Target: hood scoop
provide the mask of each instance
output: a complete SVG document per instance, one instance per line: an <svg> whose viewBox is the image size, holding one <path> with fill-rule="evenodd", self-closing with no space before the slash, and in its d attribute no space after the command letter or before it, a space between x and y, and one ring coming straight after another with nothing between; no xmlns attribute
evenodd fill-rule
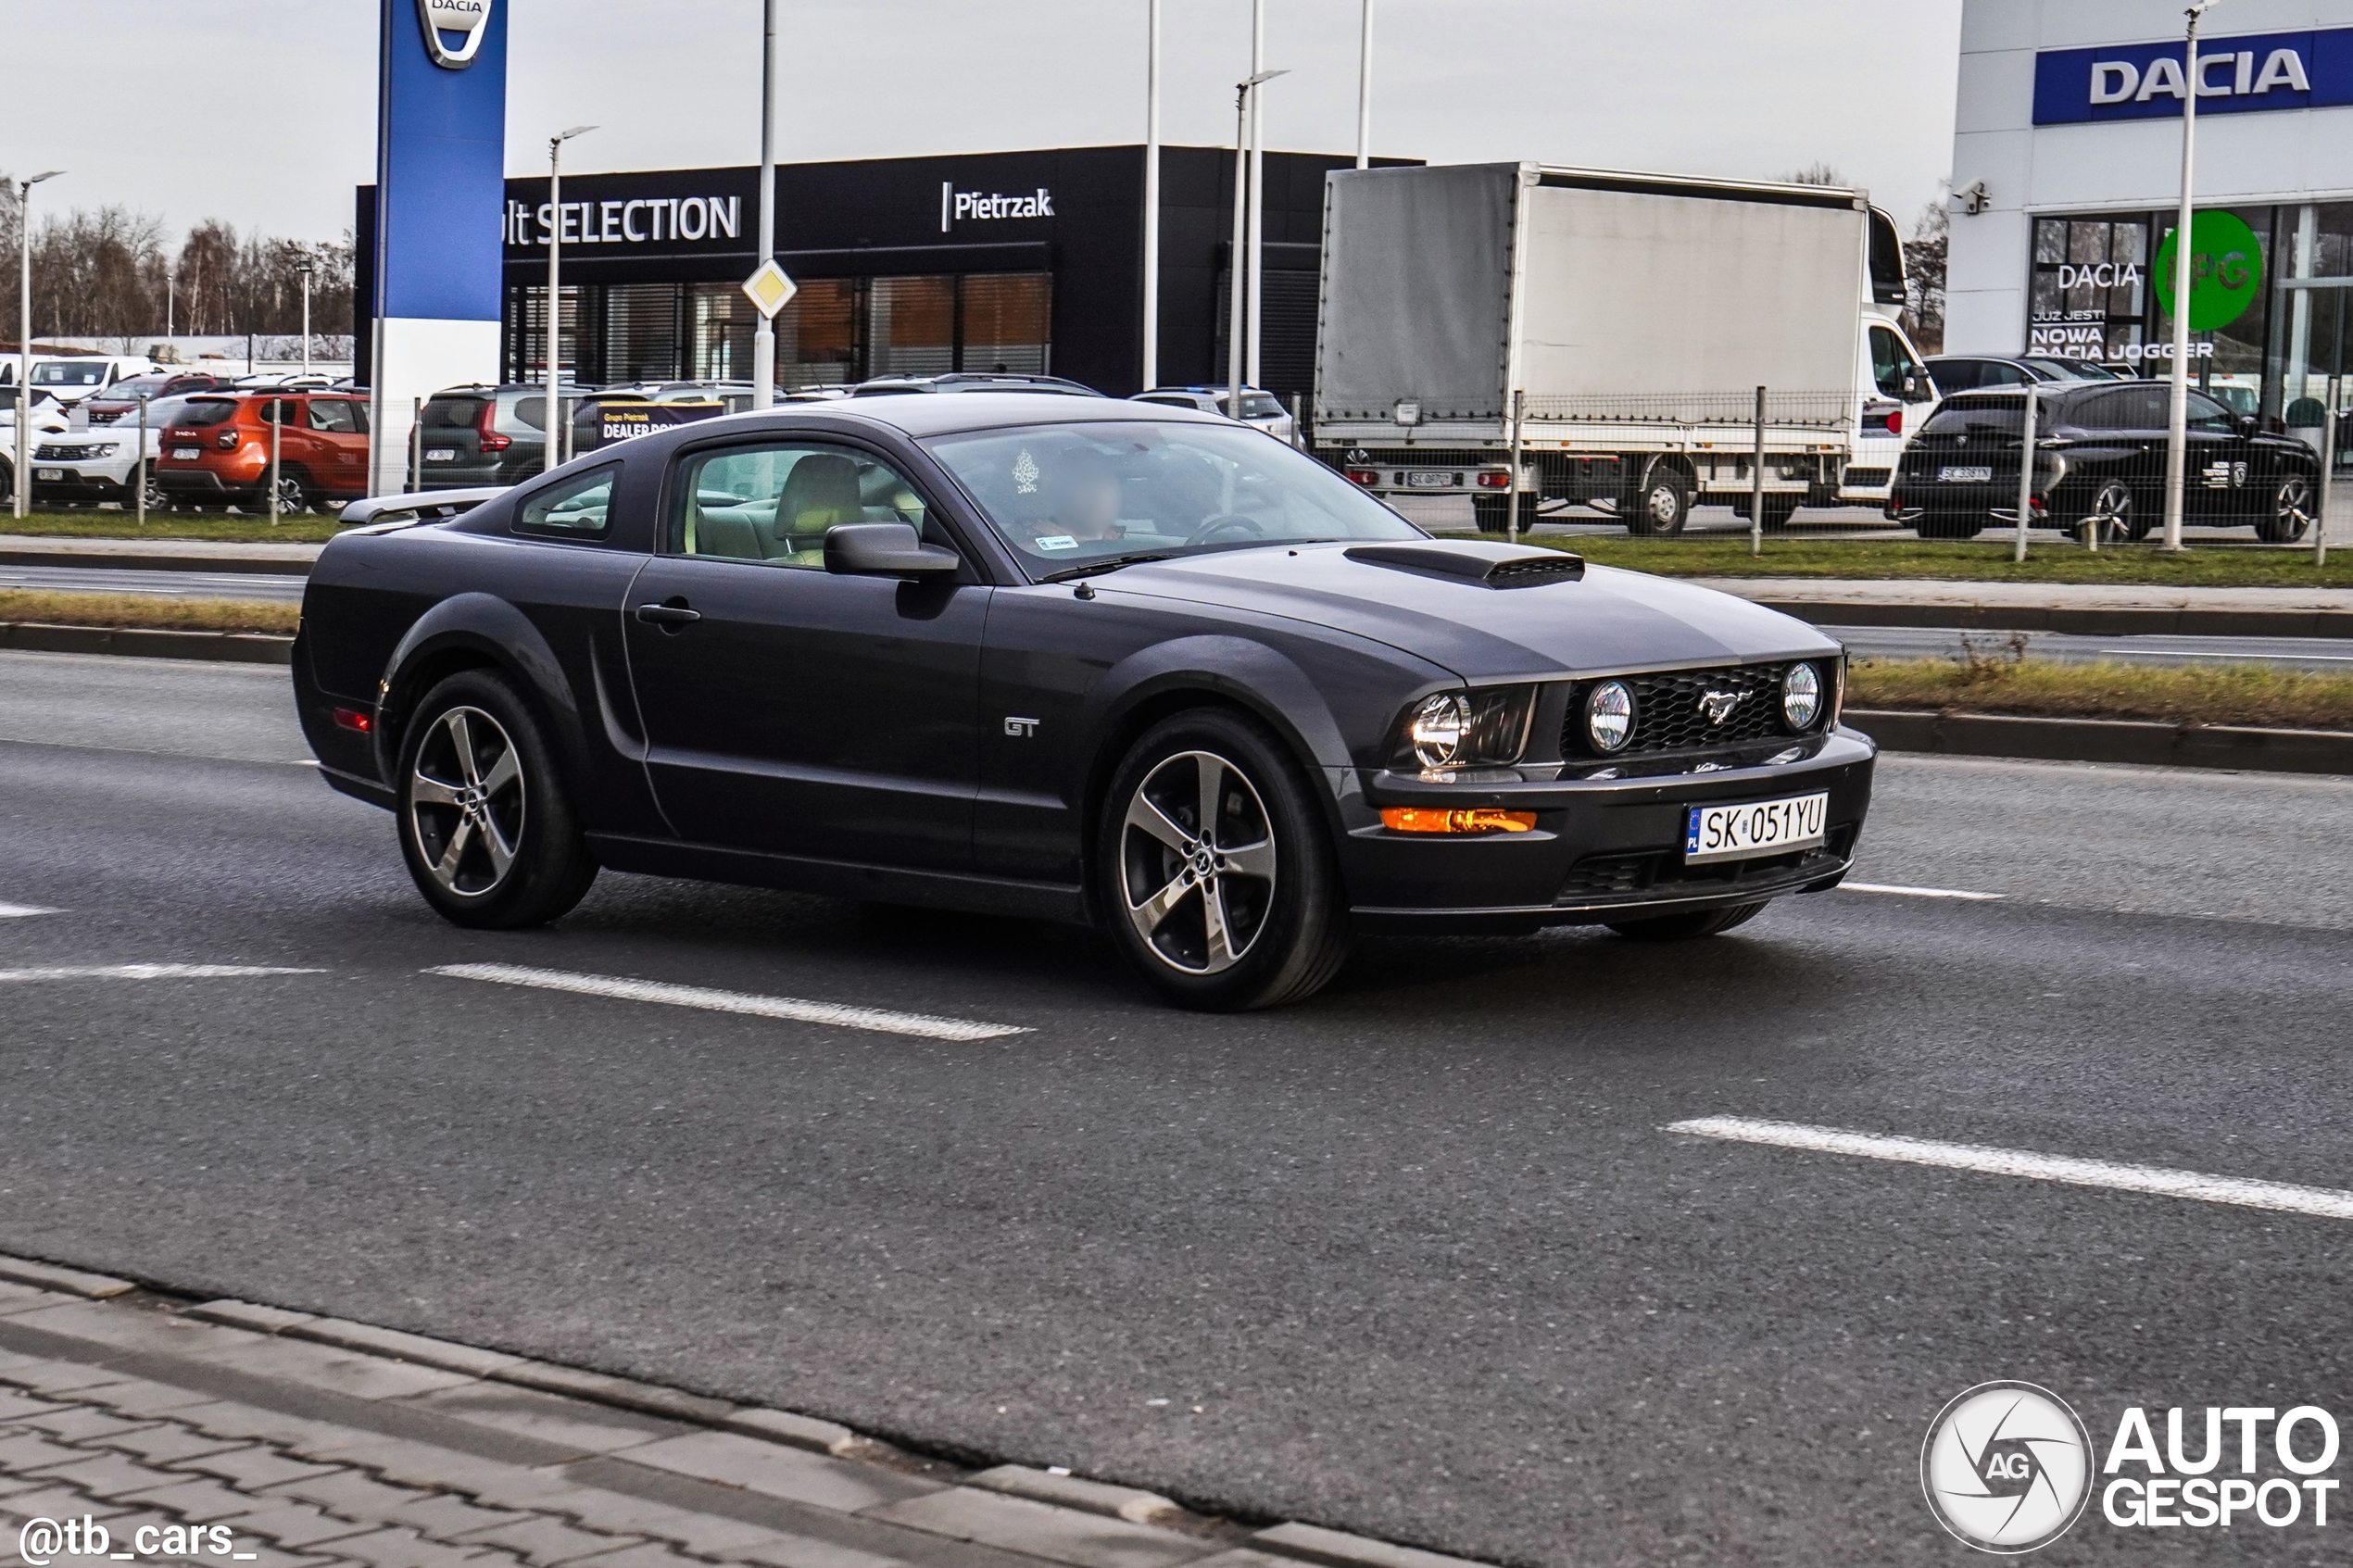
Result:
<svg viewBox="0 0 2353 1568"><path fill-rule="evenodd" d="M1551 550L1519 556L1496 557L1428 546L1375 545L1350 547L1343 552L1347 558L1360 563L1501 589L1531 587L1582 579L1586 564L1580 556Z"/></svg>

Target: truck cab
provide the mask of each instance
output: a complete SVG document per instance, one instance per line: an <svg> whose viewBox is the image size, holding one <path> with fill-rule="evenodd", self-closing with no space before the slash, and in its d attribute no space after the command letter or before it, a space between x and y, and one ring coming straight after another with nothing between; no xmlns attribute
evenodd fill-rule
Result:
<svg viewBox="0 0 2353 1568"><path fill-rule="evenodd" d="M1889 213L1873 207L1869 211L1863 319L1857 380L1859 397L1854 447L1837 488L1837 504L1882 506L1887 498L1907 431L1915 430L1932 408L1938 395L1921 358L1903 330L1899 317L1906 303L1907 288L1901 235Z"/></svg>

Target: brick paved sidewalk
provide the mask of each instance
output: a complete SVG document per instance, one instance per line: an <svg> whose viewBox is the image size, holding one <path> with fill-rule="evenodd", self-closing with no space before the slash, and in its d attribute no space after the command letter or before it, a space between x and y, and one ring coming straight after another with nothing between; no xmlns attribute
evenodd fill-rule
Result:
<svg viewBox="0 0 2353 1568"><path fill-rule="evenodd" d="M779 1568L1466 1568L1459 1561L1294 1524L1260 1531L1189 1513L1157 1495L1011 1465L973 1474L906 1454L829 1424L370 1327L233 1302L193 1305L150 1298L123 1284L0 1259L0 1274L43 1278L64 1291L0 1283L0 1568L87 1568L117 1561L275 1568L684 1568L717 1562Z"/></svg>

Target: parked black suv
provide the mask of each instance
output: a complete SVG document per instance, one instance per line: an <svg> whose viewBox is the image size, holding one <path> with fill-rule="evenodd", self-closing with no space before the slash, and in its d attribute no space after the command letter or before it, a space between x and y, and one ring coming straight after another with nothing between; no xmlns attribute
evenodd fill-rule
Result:
<svg viewBox="0 0 2353 1568"><path fill-rule="evenodd" d="M544 385L474 385L446 389L426 401L422 419L421 489L433 490L513 484L540 472L546 468L546 390ZM565 387L560 390L565 397L585 395L585 388Z"/></svg>

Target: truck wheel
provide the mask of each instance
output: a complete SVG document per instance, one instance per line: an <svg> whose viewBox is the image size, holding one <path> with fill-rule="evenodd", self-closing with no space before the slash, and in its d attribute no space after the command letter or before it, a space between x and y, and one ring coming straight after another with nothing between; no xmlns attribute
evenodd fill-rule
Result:
<svg viewBox="0 0 2353 1568"><path fill-rule="evenodd" d="M1785 533L1792 519L1801 504L1802 497L1775 494L1765 496L1761 532L1773 534ZM1745 519L1748 508L1743 505L1736 508L1737 514Z"/></svg>
<svg viewBox="0 0 2353 1568"><path fill-rule="evenodd" d="M1511 502L1509 497L1475 496L1471 497L1475 521L1478 531L1485 533L1505 534L1509 532ZM1523 506L1521 516L1523 526L1533 522L1535 509L1531 497L1529 504Z"/></svg>
<svg viewBox="0 0 2353 1568"><path fill-rule="evenodd" d="M1666 464L1655 465L1625 510L1629 534L1645 536L1679 534L1685 530L1691 505L1691 494L1686 477Z"/></svg>
<svg viewBox="0 0 2353 1568"><path fill-rule="evenodd" d="M571 909L586 892L598 869L540 726L507 680L484 671L463 671L436 684L418 707L399 748L397 820L403 857L419 891L438 913L458 926L507 929L547 923Z"/></svg>
<svg viewBox="0 0 2353 1568"><path fill-rule="evenodd" d="M1326 985L1346 959L1349 935L1345 901L1326 826L1310 787L1281 741L1255 721L1226 709L1202 709L1176 714L1151 730L1126 753L1105 793L1093 846L1094 902L1116 946L1167 1001L1200 1010L1239 1011L1300 1001Z"/></svg>

